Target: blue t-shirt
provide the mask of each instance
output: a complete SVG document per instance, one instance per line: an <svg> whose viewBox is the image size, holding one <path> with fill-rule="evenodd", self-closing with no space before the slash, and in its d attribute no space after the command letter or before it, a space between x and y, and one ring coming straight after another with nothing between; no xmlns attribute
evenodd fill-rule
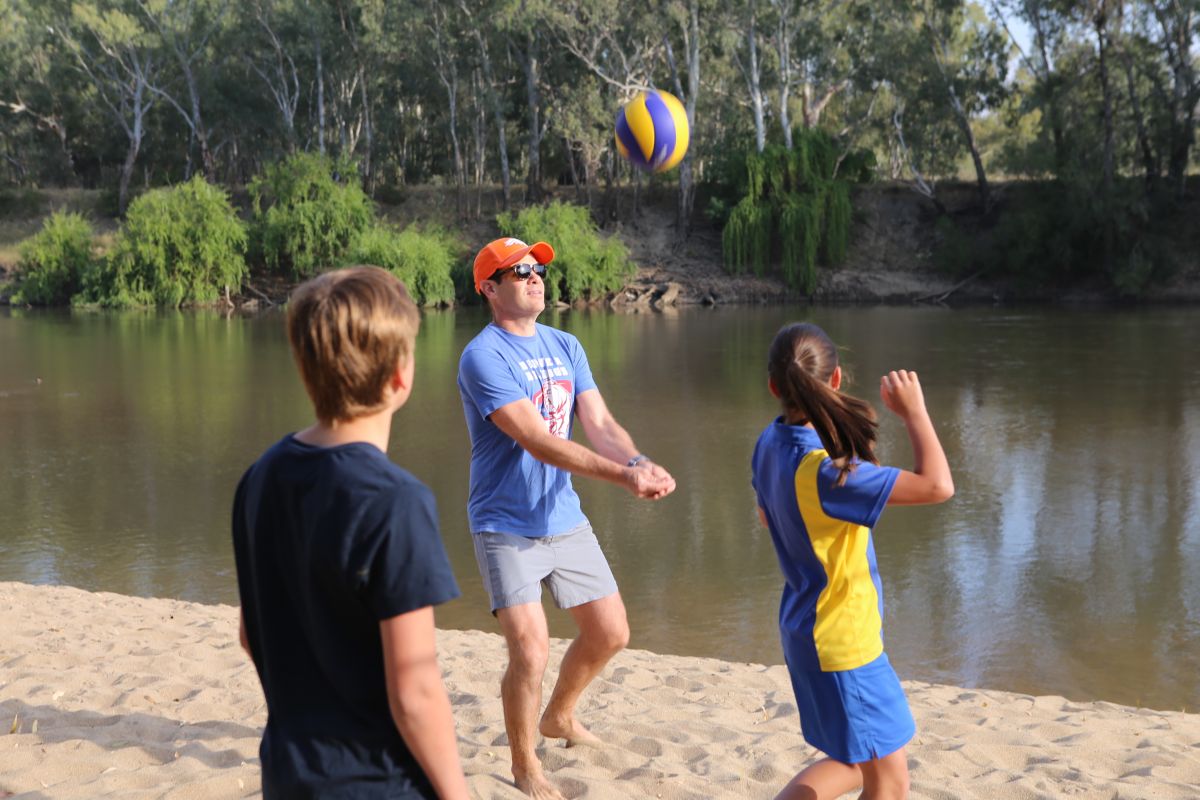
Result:
<svg viewBox="0 0 1200 800"><path fill-rule="evenodd" d="M839 671L857 668L873 661L883 652L883 593L870 532L886 505L900 470L858 461L842 486L835 485L839 474L814 429L786 423L780 418L767 427L759 437L752 459L753 482L759 506L764 512L786 582L780 608L780 628L787 662L792 669Z"/></svg>
<svg viewBox="0 0 1200 800"><path fill-rule="evenodd" d="M460 594L440 538L433 493L374 446L358 443L329 448L306 445L289 435L266 451L241 479L235 495L232 524L239 592L251 653L266 696L268 717L260 749L264 798L435 798L435 792L398 731L389 710L379 623L390 617L445 602Z"/></svg>
<svg viewBox="0 0 1200 800"><path fill-rule="evenodd" d="M569 472L536 460L488 418L498 408L525 397L530 400L541 414L551 434L570 439L576 396L596 387L584 351L574 335L537 323L533 337L513 335L491 322L466 346L460 360L458 382L472 445L468 515L471 532L499 532L538 537L561 534L586 522Z"/></svg>

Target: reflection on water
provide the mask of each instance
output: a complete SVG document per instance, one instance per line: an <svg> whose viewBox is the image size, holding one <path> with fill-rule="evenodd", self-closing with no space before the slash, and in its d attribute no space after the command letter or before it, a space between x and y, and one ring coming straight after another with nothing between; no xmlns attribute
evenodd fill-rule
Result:
<svg viewBox="0 0 1200 800"><path fill-rule="evenodd" d="M1092 312L911 309L753 308L632 316L571 312L551 319L582 339L607 402L643 449L674 472L680 490L659 504L636 501L612 485L578 481L584 506L613 563L629 608L636 648L768 663L781 661L774 624L781 582L769 538L757 525L747 467L756 434L777 412L765 388L765 350L777 328L794 318L815 320L843 345L857 392L877 402L877 375L896 367L917 368L955 471L958 495L944 507L887 510L875 533L888 604L885 625L891 659L906 678L1189 710L1200 708L1200 361L1194 342L1200 312L1186 309ZM308 422L308 405L290 361L279 315L228 319L206 313L101 315L9 312L0 316L0 579L236 604L227 522L233 487L244 468L271 442ZM465 524L468 443L455 383L458 353L484 320L475 312L427 314L419 341L416 391L393 425L391 456L431 486L438 497L444 536L465 597L438 611L442 626L495 630L478 577ZM909 464L908 436L894 418L883 419L880 454L885 463ZM570 635L566 616L552 613L552 634Z"/></svg>

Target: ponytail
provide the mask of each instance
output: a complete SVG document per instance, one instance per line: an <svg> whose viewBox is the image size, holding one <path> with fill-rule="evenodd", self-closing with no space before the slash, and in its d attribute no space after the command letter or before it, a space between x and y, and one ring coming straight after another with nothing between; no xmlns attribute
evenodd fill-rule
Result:
<svg viewBox="0 0 1200 800"><path fill-rule="evenodd" d="M826 450L839 468L838 486L842 485L858 460L878 463L874 454L878 425L873 407L868 403L834 389L829 382L838 365L837 348L822 329L810 323L795 323L782 328L773 341L769 355L769 374L778 392L788 421L792 423L811 423Z"/></svg>

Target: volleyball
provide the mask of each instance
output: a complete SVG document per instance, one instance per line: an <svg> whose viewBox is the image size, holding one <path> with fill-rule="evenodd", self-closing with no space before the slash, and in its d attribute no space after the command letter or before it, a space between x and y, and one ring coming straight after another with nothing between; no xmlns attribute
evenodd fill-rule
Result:
<svg viewBox="0 0 1200 800"><path fill-rule="evenodd" d="M688 148L690 131L685 109L676 97L666 92L651 90L641 92L618 112L615 127L615 139L618 152L638 168L654 172L662 172L673 168L682 160Z"/></svg>

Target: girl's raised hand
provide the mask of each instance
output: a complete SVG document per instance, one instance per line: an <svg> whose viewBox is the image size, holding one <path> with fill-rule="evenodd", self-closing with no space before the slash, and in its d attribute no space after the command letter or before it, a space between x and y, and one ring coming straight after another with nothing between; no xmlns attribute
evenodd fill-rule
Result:
<svg viewBox="0 0 1200 800"><path fill-rule="evenodd" d="M904 370L894 370L881 377L880 390L881 400L888 409L905 420L917 413L925 413L925 404L917 373Z"/></svg>

